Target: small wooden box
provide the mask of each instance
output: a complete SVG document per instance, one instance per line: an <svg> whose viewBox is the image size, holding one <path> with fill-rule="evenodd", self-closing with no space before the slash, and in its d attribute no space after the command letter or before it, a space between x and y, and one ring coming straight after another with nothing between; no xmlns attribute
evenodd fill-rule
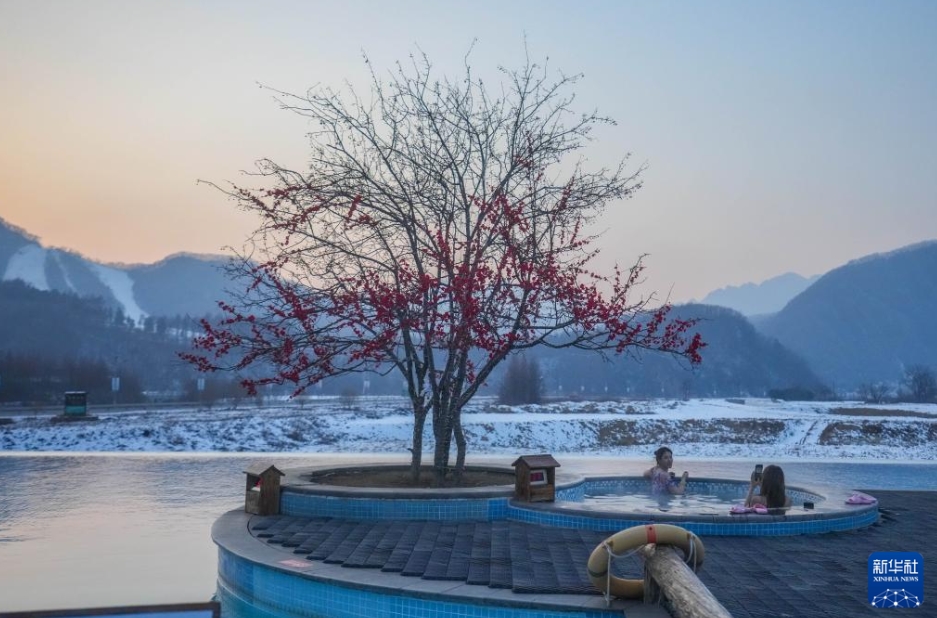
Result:
<svg viewBox="0 0 937 618"><path fill-rule="evenodd" d="M561 465L549 454L521 456L511 465L515 467L516 482L515 487L515 497L519 500L530 502L546 501L551 502L555 500L555 469Z"/></svg>
<svg viewBox="0 0 937 618"><path fill-rule="evenodd" d="M285 475L273 465L266 466L260 465L245 470L246 478L245 512L260 515L274 515L279 514L280 484L280 477Z"/></svg>

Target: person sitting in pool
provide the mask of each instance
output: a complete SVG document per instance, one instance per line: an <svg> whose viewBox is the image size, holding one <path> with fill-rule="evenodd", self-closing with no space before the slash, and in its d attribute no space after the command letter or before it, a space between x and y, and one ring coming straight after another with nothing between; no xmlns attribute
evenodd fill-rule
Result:
<svg viewBox="0 0 937 618"><path fill-rule="evenodd" d="M786 493L784 473L781 467L774 465L769 465L764 468L762 478L756 479L756 472L752 473L749 491L744 506L749 507L759 504L764 505L769 508L785 508L791 506L791 499ZM754 493L756 487L760 488L759 494Z"/></svg>
<svg viewBox="0 0 937 618"><path fill-rule="evenodd" d="M681 495L685 493L688 476L688 472L684 471L681 478L677 479L672 472L669 471L673 464L673 455L671 450L667 447L660 447L655 453L656 465L644 472L644 477L650 479L651 483L651 494L662 494Z"/></svg>

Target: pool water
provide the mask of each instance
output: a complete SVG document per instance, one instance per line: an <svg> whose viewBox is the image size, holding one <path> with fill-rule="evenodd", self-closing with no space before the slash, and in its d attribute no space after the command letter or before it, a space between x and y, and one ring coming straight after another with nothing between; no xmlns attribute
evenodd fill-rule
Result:
<svg viewBox="0 0 937 618"><path fill-rule="evenodd" d="M663 512L675 511L682 512L724 514L734 504L738 504L742 501L735 491L712 492L707 488L704 493L693 493L690 489L683 495L678 495L641 493L629 494L604 493L585 495L581 507L585 509L616 511L638 511L655 510Z"/></svg>
<svg viewBox="0 0 937 618"><path fill-rule="evenodd" d="M639 513L660 512L679 514L694 514L727 515L732 506L743 504L748 491L748 483L739 481L713 480L689 480L684 495L654 494L649 493L649 482L643 479L622 478L597 481L590 480L584 489L581 500L575 499L575 509L615 512L635 512ZM825 500L822 496L790 488L787 492L795 505L807 500L817 503Z"/></svg>

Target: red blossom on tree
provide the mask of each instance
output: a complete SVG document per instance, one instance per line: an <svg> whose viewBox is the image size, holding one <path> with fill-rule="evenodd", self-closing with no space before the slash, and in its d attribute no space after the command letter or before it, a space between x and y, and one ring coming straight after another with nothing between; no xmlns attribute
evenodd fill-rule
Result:
<svg viewBox="0 0 937 618"><path fill-rule="evenodd" d="M578 78L562 76L551 82L546 71L530 63L517 72L504 71L505 83L501 96L493 96L466 66L464 79L432 81L430 63L422 56L409 69L399 66L386 83L373 75L371 102L322 89L301 97L278 93L283 106L314 121L309 171L293 171L265 159L258 174L270 183L267 189L232 188L223 191L261 218L252 253L237 262L235 271L251 281L237 306L221 304L226 317L219 324L201 323L205 332L194 340L195 351L183 356L201 370L264 368L266 375L243 382L251 392L261 385L292 383L297 394L326 377L355 372L399 372L404 378L414 414L412 470L419 473L424 423L431 412L438 480L449 466L451 440L457 444L456 471L463 469L466 447L460 413L491 373L511 352L540 346L567 347L614 353L643 349L668 352L698 364L704 343L689 332L693 321L668 319L669 305L653 309L649 298L631 300L630 293L644 270L640 259L632 268L606 276L588 269L597 252L583 228L611 201L627 198L640 186L637 173L625 174L623 161L616 169L587 172L580 165L556 171L587 139L593 125L610 121L595 114L575 115L568 109L573 97L565 92Z"/></svg>

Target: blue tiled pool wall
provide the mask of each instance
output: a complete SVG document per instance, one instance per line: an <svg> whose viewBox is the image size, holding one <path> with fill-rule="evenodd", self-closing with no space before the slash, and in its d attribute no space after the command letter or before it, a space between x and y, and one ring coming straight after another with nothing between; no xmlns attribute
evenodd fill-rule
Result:
<svg viewBox="0 0 937 618"><path fill-rule="evenodd" d="M806 501L811 501L817 504L825 500L825 498L813 493L791 488L788 488L786 492L791 501L792 505L797 506L801 505Z"/></svg>
<svg viewBox="0 0 937 618"><path fill-rule="evenodd" d="M216 593L216 598L219 602L221 606L221 614L222 618L284 618L284 614L272 611L267 611L259 607L252 605L246 600L233 591L229 589L223 581L219 579L217 584ZM316 615L309 618L319 618Z"/></svg>
<svg viewBox="0 0 937 618"><path fill-rule="evenodd" d="M306 493L292 492L287 489L281 495L280 512L285 515L304 517L336 517L354 519L436 520L478 520L491 521L506 519L509 497L450 499L410 499L356 498L318 495Z"/></svg>
<svg viewBox="0 0 937 618"><path fill-rule="evenodd" d="M372 618L376 616L432 618L608 618L621 615L621 610L613 611L591 610L550 611L541 609L492 605L481 599L479 604L453 602L446 600L391 594L345 585L317 580L255 564L219 548L219 569L218 596L222 606L222 618L294 618L301 616L308 618Z"/></svg>
<svg viewBox="0 0 937 618"><path fill-rule="evenodd" d="M613 532L640 525L667 523L679 526L701 536L776 536L810 534L857 529L868 526L878 521L879 514L876 507L853 513L838 513L811 519L792 519L782 515L699 516L691 519L687 516L665 516L650 518L637 514L631 517L596 517L567 511L532 509L510 504L507 519L529 523L566 528Z"/></svg>
<svg viewBox="0 0 937 618"><path fill-rule="evenodd" d="M587 492L587 483L583 481L570 486L560 487L556 488L556 501L582 502Z"/></svg>
<svg viewBox="0 0 937 618"><path fill-rule="evenodd" d="M281 497L281 514L301 517L331 517L356 519L437 520L479 520L483 521L512 520L558 527L614 532L628 527L650 523L673 523L700 535L778 536L854 529L870 525L878 520L878 510L874 508L854 512L798 513L793 517L782 515L692 516L672 514L649 515L636 513L628 517L617 517L557 508L541 503L529 506L512 502L506 497L423 499L353 498L290 491L287 487ZM581 502L586 494L597 491L646 491L647 481L640 478L592 478L557 488L557 501ZM740 500L747 492L748 483L699 479L697 487L702 491L721 489L738 491ZM792 489L788 491L795 506L806 500L822 501L822 497L809 492Z"/></svg>

